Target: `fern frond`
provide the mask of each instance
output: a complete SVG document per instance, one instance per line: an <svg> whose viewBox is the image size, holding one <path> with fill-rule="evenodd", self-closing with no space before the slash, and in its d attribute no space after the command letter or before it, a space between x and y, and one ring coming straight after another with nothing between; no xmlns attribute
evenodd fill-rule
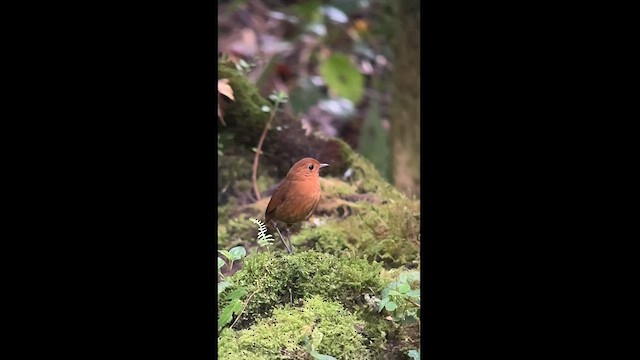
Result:
<svg viewBox="0 0 640 360"><path fill-rule="evenodd" d="M250 217L250 221L259 226L257 240L258 244L262 247L270 244L274 242L273 236L272 234L268 234L266 225L261 221L257 219L251 218Z"/></svg>

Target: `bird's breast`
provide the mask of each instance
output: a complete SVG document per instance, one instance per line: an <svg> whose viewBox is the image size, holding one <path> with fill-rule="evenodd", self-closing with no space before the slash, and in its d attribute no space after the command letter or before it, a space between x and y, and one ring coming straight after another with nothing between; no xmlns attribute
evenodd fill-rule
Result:
<svg viewBox="0 0 640 360"><path fill-rule="evenodd" d="M320 188L319 183L303 182L298 183L294 182L287 187L287 194L285 200L280 204L276 210L275 218L286 223L296 223L307 219L311 214L319 201L320 195Z"/></svg>

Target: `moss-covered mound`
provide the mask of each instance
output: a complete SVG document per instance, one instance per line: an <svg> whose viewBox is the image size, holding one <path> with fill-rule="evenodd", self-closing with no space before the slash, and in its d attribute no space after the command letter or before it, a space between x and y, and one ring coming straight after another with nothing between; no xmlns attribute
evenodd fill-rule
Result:
<svg viewBox="0 0 640 360"><path fill-rule="evenodd" d="M252 254L245 259L242 270L235 274L232 279L233 285L227 292L239 287L246 289L247 296L253 295L239 321L239 327L246 326L258 318L269 316L276 305L294 302L314 296L321 296L327 299L334 300L351 309L362 303L365 294L373 296L379 293L385 285L380 276L382 266L378 263L371 263L363 259L354 259L342 258L314 251L304 251L290 255L280 252L268 252ZM222 296L219 300L219 309L223 308L227 302Z"/></svg>
<svg viewBox="0 0 640 360"><path fill-rule="evenodd" d="M311 359L310 350L340 359L371 359L371 355L365 344L365 339L359 331L365 326L357 317L344 309L340 303L326 300L320 296L312 296L300 307L296 308L288 304L274 310L271 317L259 320L256 324L246 330L234 331L227 328L222 331L219 338L218 355L220 359L236 360L259 359Z"/></svg>
<svg viewBox="0 0 640 360"><path fill-rule="evenodd" d="M331 219L318 228L307 228L292 237L293 243L299 247L309 247L320 251L338 255L342 254L354 257L364 257L371 261L383 261L386 267L398 267L412 262L419 257L419 203L406 201L404 202L389 202L378 205L359 201L355 214L342 219Z"/></svg>

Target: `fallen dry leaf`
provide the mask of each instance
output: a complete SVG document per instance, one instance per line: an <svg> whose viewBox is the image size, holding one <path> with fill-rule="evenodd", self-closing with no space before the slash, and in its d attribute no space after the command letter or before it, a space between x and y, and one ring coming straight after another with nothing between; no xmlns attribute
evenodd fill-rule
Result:
<svg viewBox="0 0 640 360"><path fill-rule="evenodd" d="M218 82L218 92L225 96L234 101L234 97L233 90L229 84L229 80L227 79L219 79Z"/></svg>

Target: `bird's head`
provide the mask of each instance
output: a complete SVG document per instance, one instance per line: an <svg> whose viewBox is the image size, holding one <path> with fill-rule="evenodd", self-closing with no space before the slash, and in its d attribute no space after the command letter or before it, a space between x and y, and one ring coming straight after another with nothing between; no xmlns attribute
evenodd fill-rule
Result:
<svg viewBox="0 0 640 360"><path fill-rule="evenodd" d="M319 176L319 170L330 165L321 163L317 160L313 158L303 158L294 164L287 174L286 179L292 181L298 181L310 179L317 179Z"/></svg>

